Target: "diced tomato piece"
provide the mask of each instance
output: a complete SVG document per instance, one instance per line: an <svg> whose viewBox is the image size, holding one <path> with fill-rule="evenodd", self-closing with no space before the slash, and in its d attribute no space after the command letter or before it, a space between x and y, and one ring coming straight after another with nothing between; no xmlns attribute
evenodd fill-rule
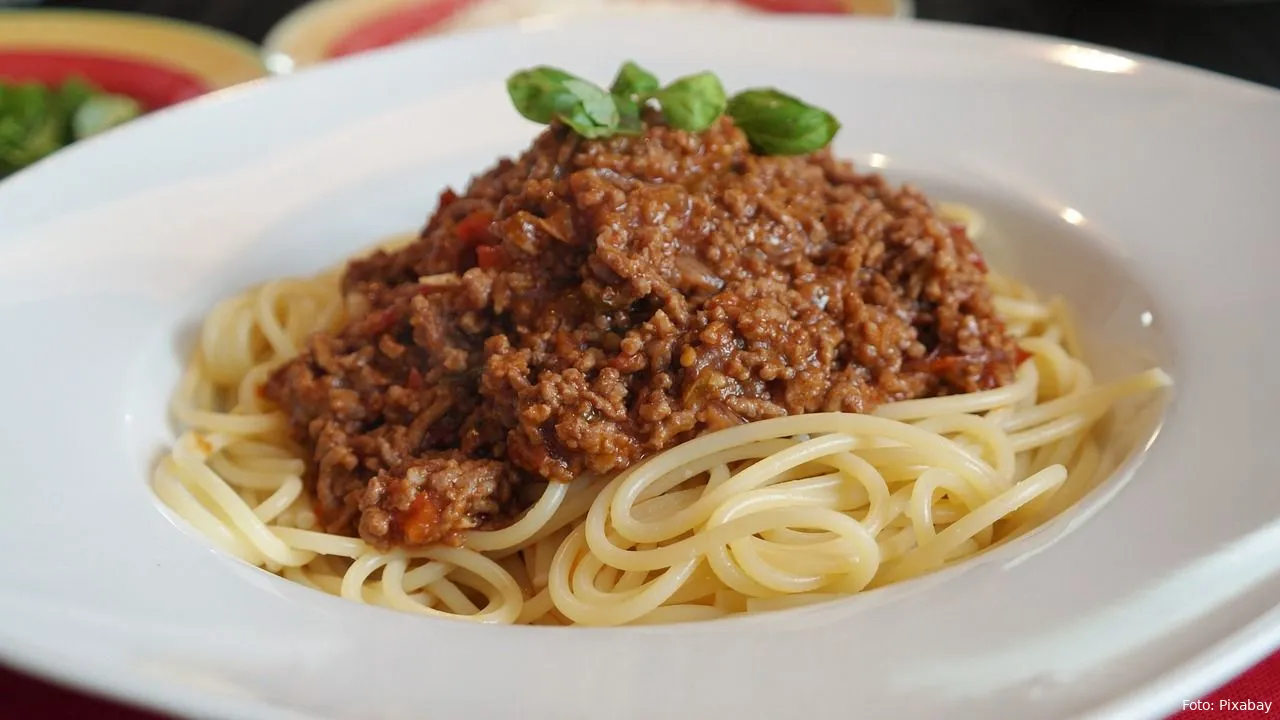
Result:
<svg viewBox="0 0 1280 720"><path fill-rule="evenodd" d="M406 543L410 545L422 545L431 537L434 526L438 523L440 514L439 509L432 503L427 495L423 492L411 504L409 508L400 518L403 537Z"/></svg>
<svg viewBox="0 0 1280 720"><path fill-rule="evenodd" d="M1015 351L1015 365L1019 366L1032 357L1032 353L1031 353L1018 346Z"/></svg>
<svg viewBox="0 0 1280 720"><path fill-rule="evenodd" d="M493 219L492 212L481 210L469 215L456 224L455 228L459 238L466 243L479 244L487 240L491 237L489 229Z"/></svg>
<svg viewBox="0 0 1280 720"><path fill-rule="evenodd" d="M941 375L955 370L960 364L966 360L966 356L956 355L946 356L937 357L929 361L927 365L927 372L934 375Z"/></svg>
<svg viewBox="0 0 1280 720"><path fill-rule="evenodd" d="M424 381L420 372L415 368L410 368L406 382L407 387L414 390L417 390L422 388Z"/></svg>
<svg viewBox="0 0 1280 720"><path fill-rule="evenodd" d="M482 269L497 269L506 265L508 257L501 246L491 245L480 245L475 248L476 253L477 265Z"/></svg>

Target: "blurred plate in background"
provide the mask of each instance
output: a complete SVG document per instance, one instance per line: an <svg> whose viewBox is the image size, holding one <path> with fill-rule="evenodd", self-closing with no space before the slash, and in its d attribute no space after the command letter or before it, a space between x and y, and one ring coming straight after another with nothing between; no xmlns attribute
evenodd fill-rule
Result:
<svg viewBox="0 0 1280 720"><path fill-rule="evenodd" d="M0 9L0 180L30 166L70 145L132 121L140 115L248 80L262 77L265 73L256 47L234 36L194 25L145 16L106 12Z"/></svg>
<svg viewBox="0 0 1280 720"><path fill-rule="evenodd" d="M110 12L55 10L0 10L0 81L57 84L71 77L81 77L106 91L135 97L148 111L265 75L260 58L254 45L224 32L191 24L145 16Z"/></svg>
<svg viewBox="0 0 1280 720"><path fill-rule="evenodd" d="M285 73L307 65L395 44L412 38L551 15L557 16L692 11L719 11L727 13L774 12L838 14L908 15L913 4L907 0L316 0L295 10L274 26L262 43L266 65L274 73Z"/></svg>

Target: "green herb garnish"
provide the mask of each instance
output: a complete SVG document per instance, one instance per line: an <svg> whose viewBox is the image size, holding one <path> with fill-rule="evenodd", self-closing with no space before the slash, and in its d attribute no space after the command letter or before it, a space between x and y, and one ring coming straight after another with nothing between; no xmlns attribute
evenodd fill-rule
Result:
<svg viewBox="0 0 1280 720"><path fill-rule="evenodd" d="M772 89L756 89L739 93L730 100L727 111L758 152L765 154L786 155L807 153L827 145L842 126L828 111L807 104L794 97Z"/></svg>
<svg viewBox="0 0 1280 720"><path fill-rule="evenodd" d="M647 104L656 103L671 127L692 132L705 131L724 113L732 117L757 152L769 155L794 155L814 152L826 146L840 129L840 123L828 112L772 88L749 89L728 99L719 78L708 71L680 78L663 87L655 75L630 61L623 64L608 90L557 68L542 66L512 74L507 83L509 96L522 117L546 125L557 119L585 138L600 138L637 133L643 130L642 111Z"/></svg>
<svg viewBox="0 0 1280 720"><path fill-rule="evenodd" d="M508 92L517 110L527 119L546 125L557 118L582 136L589 138L606 137L616 133L619 126L620 116L614 97L600 87L566 72L551 67L537 67L512 75L507 82Z"/></svg>
<svg viewBox="0 0 1280 720"><path fill-rule="evenodd" d="M650 96L660 88L660 83L655 75L631 61L627 61L621 67L618 74L611 86L610 91L613 95L638 101L642 101Z"/></svg>
<svg viewBox="0 0 1280 720"><path fill-rule="evenodd" d="M655 98L659 101L666 119L673 126L687 131L700 132L706 130L725 112L727 100L723 86L713 73L704 72L678 79L656 93Z"/></svg>
<svg viewBox="0 0 1280 720"><path fill-rule="evenodd" d="M23 168L69 144L134 118L143 113L140 105L131 98L102 92L83 80L72 78L55 87L31 83L0 84L0 178Z"/></svg>
<svg viewBox="0 0 1280 720"><path fill-rule="evenodd" d="M624 63L610 88L610 92L620 115L618 132L628 134L637 134L643 131L643 123L640 110L653 94L659 90L660 84L656 76L632 62Z"/></svg>

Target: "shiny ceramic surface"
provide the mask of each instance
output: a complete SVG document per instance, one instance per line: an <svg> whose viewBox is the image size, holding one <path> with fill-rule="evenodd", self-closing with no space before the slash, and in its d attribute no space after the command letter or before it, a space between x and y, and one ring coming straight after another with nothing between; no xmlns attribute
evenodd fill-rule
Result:
<svg viewBox="0 0 1280 720"><path fill-rule="evenodd" d="M183 714L223 718L540 718L1157 717L1240 671L1280 643L1280 448L1267 429L1280 423L1277 392L1275 188L1280 187L1280 94L1249 85L1136 57L1021 35L904 22L690 15L677 24L660 17L543 22L407 45L187 103L66 150L0 183L0 401L8 415L0 446L0 659L33 672ZM1073 303L1101 378L1158 362L1174 375L1178 390L1154 445L1069 512L1031 535L942 573L826 605L720 622L630 629L507 628L425 619L323 596L227 557L166 513L148 488L150 466L173 434L164 409L199 318L219 298L262 278L317 271L381 237L419 225L439 192L525 145L537 130L510 110L502 81L516 66L551 63L603 81L628 57L667 75L714 68L730 88L774 84L833 110L844 122L837 151L943 196L976 204L989 218L991 263Z"/></svg>

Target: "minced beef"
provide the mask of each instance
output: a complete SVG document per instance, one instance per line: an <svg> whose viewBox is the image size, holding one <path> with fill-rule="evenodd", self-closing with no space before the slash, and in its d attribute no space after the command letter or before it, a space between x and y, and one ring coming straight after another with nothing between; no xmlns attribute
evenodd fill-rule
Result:
<svg viewBox="0 0 1280 720"><path fill-rule="evenodd" d="M642 135L587 141L556 125L541 134L527 152L476 177L463 196L447 191L415 244L351 262L342 281L352 319L341 333L314 335L303 353L271 376L265 393L289 414L293 435L310 453L309 472L323 523L330 532L357 533L379 547L460 541L464 530L502 526L527 504L538 483L614 472L700 433L759 419L818 411L865 412L884 402L993 388L1011 380L1018 353L993 311L982 259L961 230L940 220L925 197L911 187L895 188L876 175L861 175L825 151L801 158L753 155L743 134L726 117L700 135L653 124Z"/></svg>

